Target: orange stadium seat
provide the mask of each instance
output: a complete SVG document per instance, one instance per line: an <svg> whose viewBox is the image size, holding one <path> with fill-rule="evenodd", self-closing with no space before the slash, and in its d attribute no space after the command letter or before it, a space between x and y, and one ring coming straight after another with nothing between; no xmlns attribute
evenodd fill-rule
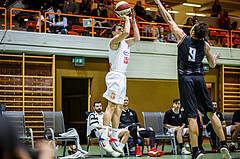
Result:
<svg viewBox="0 0 240 159"><path fill-rule="evenodd" d="M76 32L72 31L68 31L68 35L80 35Z"/></svg>

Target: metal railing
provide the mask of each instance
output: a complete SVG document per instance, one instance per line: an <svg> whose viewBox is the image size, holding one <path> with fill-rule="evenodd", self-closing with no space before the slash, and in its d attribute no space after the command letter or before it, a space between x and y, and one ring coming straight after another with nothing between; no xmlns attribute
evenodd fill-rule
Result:
<svg viewBox="0 0 240 159"><path fill-rule="evenodd" d="M90 16L76 15L70 14L58 13L46 12L44 16L45 20L44 25L45 31L44 29L45 34L49 28L47 28L47 15L50 14L60 15L68 17L73 17L81 19L86 18L91 19L91 28L89 25L87 29L83 27L83 31L88 31L93 38L96 33L96 30L102 29L100 35L105 34L103 33L111 27L106 28L102 27L103 28L94 26L96 24L95 20L99 19L103 20L107 20L113 24L117 22L123 23L122 22L124 21L122 19L114 18L94 17ZM156 40L155 31L154 27L160 25L166 28L169 26L165 23L155 23L140 21L136 23L140 26L139 29L142 34L141 38ZM240 42L239 44L233 41L235 40L232 39L240 39L240 31L234 31L232 30L230 36L228 30L219 29L215 28L209 28L209 31L216 31L219 33L218 37L225 38L224 40L225 45L232 48L235 45L240 45ZM40 33L41 31L41 12L39 11L20 9L12 8L10 11L10 30L12 30L15 25L13 25L13 16L16 16L13 14L13 10L18 11L29 12L36 13L38 14L37 18L39 22L39 26L37 26L37 30L38 28ZM7 27L7 12L6 8L0 7L1 10L4 10L4 13L1 15L4 15L4 24L2 24L2 25L6 31ZM143 26L147 25L151 26L150 27L150 33L155 36L150 37L143 34L144 30ZM179 25L179 27L192 27L190 26L183 26ZM227 32L223 34L220 33L223 32Z"/></svg>
<svg viewBox="0 0 240 159"><path fill-rule="evenodd" d="M104 20L108 20L119 21L121 24L122 20L117 18L112 18L96 17L91 16L75 15L71 14L59 13L46 12L44 16L45 20L46 19L45 22L45 34L48 29L49 31L49 28L47 28L47 21L46 21L48 18L47 19L47 14L52 14L66 16L70 17L83 18L81 19L86 18L91 19L91 22L89 23L93 24L91 26L91 30L90 32L93 38L95 33L96 35L94 24L96 24L95 20L98 19ZM103 28L104 30L104 27Z"/></svg>
<svg viewBox="0 0 240 159"><path fill-rule="evenodd" d="M240 29L239 31L231 30L231 49L235 43L233 40L233 38L239 39L239 43L235 45L239 45L240 47ZM238 34L235 34L236 33ZM236 35L237 35L237 36L236 37Z"/></svg>
<svg viewBox="0 0 240 159"><path fill-rule="evenodd" d="M39 21L39 26L37 26L37 30L38 28L40 33L41 33L41 12L39 11L30 10L20 9L12 8L10 11L10 29L11 31L14 26L15 28L15 25L13 25L13 16L16 16L12 13L15 9L15 11L21 11L26 12L37 13L40 15L37 17Z"/></svg>
<svg viewBox="0 0 240 159"><path fill-rule="evenodd" d="M6 8L2 7L0 7L0 10L4 10L4 13L1 14L4 16L4 24L1 25L5 28L3 29L6 30L7 22L7 12Z"/></svg>

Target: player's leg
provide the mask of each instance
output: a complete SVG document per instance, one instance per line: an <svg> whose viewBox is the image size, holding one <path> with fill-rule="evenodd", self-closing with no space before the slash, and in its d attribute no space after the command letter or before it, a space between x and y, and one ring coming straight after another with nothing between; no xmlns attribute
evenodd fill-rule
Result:
<svg viewBox="0 0 240 159"><path fill-rule="evenodd" d="M112 156L117 157L121 155L121 154L113 150L113 149L109 142L110 138L109 137L109 125L113 115L113 111L114 112L116 108L116 104L112 103L113 102L108 101L108 105L104 114L103 119L103 126L102 135L100 135L98 139L99 141L99 142L104 150L110 153Z"/></svg>
<svg viewBox="0 0 240 159"><path fill-rule="evenodd" d="M200 151L199 153L198 144L198 128L197 119L198 115L197 108L197 98L195 95L195 88L194 90L195 85L194 80L194 76L181 76L183 77L179 77L179 90L180 94L181 104L183 106L188 118L189 124L189 134L193 149L193 159L199 159L203 157L203 155Z"/></svg>
<svg viewBox="0 0 240 159"><path fill-rule="evenodd" d="M119 141L118 140L118 128L120 120L120 118L122 111L123 105L117 104L112 116L112 140L111 138L110 143L115 150L123 154L124 152L120 145Z"/></svg>
<svg viewBox="0 0 240 159"><path fill-rule="evenodd" d="M220 150L223 155L223 158L230 159L231 157L228 151L228 148L226 142L225 137L220 119L217 116L213 107L210 95L205 82L204 78L201 76L199 76L196 80L198 85L197 86L197 93L199 98L198 99L201 104L200 104L203 108L206 113L207 111L207 116L208 116L211 122L212 126L220 141L221 145L221 150Z"/></svg>

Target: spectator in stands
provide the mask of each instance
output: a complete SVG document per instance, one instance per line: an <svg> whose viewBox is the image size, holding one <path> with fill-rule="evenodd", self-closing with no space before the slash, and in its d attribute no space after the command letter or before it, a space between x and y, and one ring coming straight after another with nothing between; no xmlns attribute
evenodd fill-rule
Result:
<svg viewBox="0 0 240 159"><path fill-rule="evenodd" d="M158 39L159 35L159 31L156 25L152 24L151 25L147 25L144 29L144 32L145 36L150 37L157 37ZM151 22L154 23L153 19Z"/></svg>
<svg viewBox="0 0 240 159"><path fill-rule="evenodd" d="M103 3L99 3L97 8L92 10L92 16L98 17L102 17L102 18L106 17L106 18L108 17L107 12L107 11L108 10L104 9L104 5ZM96 25L97 25L101 27L103 26L104 27L109 27L111 26L109 22L108 23L107 19L96 19Z"/></svg>
<svg viewBox="0 0 240 159"><path fill-rule="evenodd" d="M189 132L189 129L187 128L185 128L187 122L183 114L180 109L181 105L180 104L180 100L181 99L177 98L173 100L173 108L166 112L164 117L164 121L163 123L165 128L167 129L167 133L170 134L176 134L176 136L178 143L180 147L180 154L185 155L189 155L192 153L188 151L187 151L183 144L183 135L184 135Z"/></svg>
<svg viewBox="0 0 240 159"><path fill-rule="evenodd" d="M54 15L54 17L52 21L52 23L50 23L50 29L52 33L62 33L66 31L64 30L63 32L62 30L67 27L67 18L61 15ZM61 13L61 11L59 8L56 13Z"/></svg>
<svg viewBox="0 0 240 159"><path fill-rule="evenodd" d="M238 25L237 21L235 21L230 25L232 26L232 30L237 30L237 25Z"/></svg>
<svg viewBox="0 0 240 159"><path fill-rule="evenodd" d="M143 128L141 128L136 112L133 110L128 108L129 100L128 96L126 96L124 100L124 103L122 113L120 119L120 120L119 128L126 128L130 131L130 135L132 136L134 143L135 148L136 156L142 156L141 150L139 146L138 145L138 138L137 134L138 132L141 137L145 137L150 138L150 145L151 149L148 153L149 156L154 155L157 157L157 156L161 156L163 155L163 151L158 151L155 146L155 132L151 130L150 129L146 130Z"/></svg>
<svg viewBox="0 0 240 159"><path fill-rule="evenodd" d="M79 12L80 15L85 15L90 16L91 14L92 0L82 0L82 3L80 3Z"/></svg>
<svg viewBox="0 0 240 159"><path fill-rule="evenodd" d="M40 18L34 17L37 18L37 23L36 27L41 27L41 31L41 32L45 32L44 31L45 28L44 27L45 23L44 25L45 21L44 15L46 11L47 10L41 10L41 19L40 17L41 21L41 26L40 25L39 19ZM46 22L47 26L46 27L49 28L49 25L51 22L47 20ZM40 31L38 29L37 28L36 32Z"/></svg>
<svg viewBox="0 0 240 159"><path fill-rule="evenodd" d="M160 42L165 42L165 38L164 29L161 25L159 28L159 36L157 40Z"/></svg>
<svg viewBox="0 0 240 159"><path fill-rule="evenodd" d="M167 42L173 43L177 43L177 38L172 31L170 31L167 36Z"/></svg>
<svg viewBox="0 0 240 159"><path fill-rule="evenodd" d="M64 13L69 14L73 14L77 15L79 12L79 8L77 3L76 3L72 0L68 0L68 1L64 3L63 10Z"/></svg>
<svg viewBox="0 0 240 159"><path fill-rule="evenodd" d="M218 14L221 13L221 6L219 2L219 0L215 0L214 4L212 6L212 12L216 14L211 14L211 17L218 17Z"/></svg>
<svg viewBox="0 0 240 159"><path fill-rule="evenodd" d="M198 20L195 16L193 19L193 25L197 24L198 23L200 22Z"/></svg>
<svg viewBox="0 0 240 159"><path fill-rule="evenodd" d="M88 116L88 123L87 123L90 129L88 130L87 135L89 136L91 133L91 136L95 137L99 137L101 134L102 133L103 119L104 112L102 112L102 105L100 101L95 101L93 105L94 112L90 113ZM118 129L118 137L121 138L120 142L119 146L120 144L121 149L123 149L128 140L130 132L126 129ZM111 136L110 138L110 142L112 145L115 141L116 142ZM111 133L111 130L109 130L109 133Z"/></svg>
<svg viewBox="0 0 240 159"><path fill-rule="evenodd" d="M151 16L147 14L147 13L143 7L142 6L142 2L141 1L137 1L135 7L134 5L134 9L136 13L136 15L147 21L150 21L151 20Z"/></svg>
<svg viewBox="0 0 240 159"><path fill-rule="evenodd" d="M224 14L221 14L219 21L219 23L220 29L224 29L230 31L232 28L230 20L230 16L229 18L228 13L225 9Z"/></svg>
<svg viewBox="0 0 240 159"><path fill-rule="evenodd" d="M188 26L193 26L193 18L188 18L186 22L187 23L183 25L187 26L189 27L184 27L182 28L185 33L185 34L190 35L190 33L191 27Z"/></svg>

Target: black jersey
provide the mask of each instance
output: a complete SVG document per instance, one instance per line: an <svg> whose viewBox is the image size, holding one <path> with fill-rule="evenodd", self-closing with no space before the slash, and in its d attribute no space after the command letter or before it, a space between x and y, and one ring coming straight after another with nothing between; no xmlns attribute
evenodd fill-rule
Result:
<svg viewBox="0 0 240 159"><path fill-rule="evenodd" d="M191 36L186 36L178 46L178 74L179 76L188 75L203 75L204 73L203 65L202 61L205 55L205 44L204 40L196 40L190 37Z"/></svg>
<svg viewBox="0 0 240 159"><path fill-rule="evenodd" d="M168 124L174 126L182 126L183 122L184 123L186 124L187 122L185 121L186 119L181 111L180 109L178 114L176 114L172 109L168 111L165 113L163 124Z"/></svg>

